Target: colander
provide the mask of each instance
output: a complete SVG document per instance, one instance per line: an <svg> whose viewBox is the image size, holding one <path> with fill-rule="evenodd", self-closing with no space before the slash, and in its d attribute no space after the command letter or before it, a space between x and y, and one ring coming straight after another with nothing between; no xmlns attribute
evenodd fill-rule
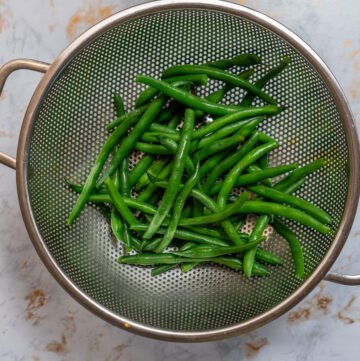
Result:
<svg viewBox="0 0 360 361"><path fill-rule="evenodd" d="M10 72L20 69L29 69L45 73L30 102L22 124L16 159L0 153L0 162L16 170L18 196L25 224L35 248L52 275L77 301L102 318L129 331L156 338L175 341L201 341L218 339L245 332L271 321L291 308L309 293L321 279L346 284L360 284L360 277L327 273L338 256L349 233L358 203L359 149L354 121L341 89L324 63L302 40L276 21L245 7L221 1L171 1L165 0L138 6L120 12L102 21L84 33L65 49L51 65L33 60L13 60L0 69L0 90ZM308 277L302 281L295 278L290 253L283 239L273 234L265 246L285 260L284 267L274 268L271 277L247 280L238 272L212 265L197 268L184 275L179 269L152 278L149 268L120 265L115 261L122 251L112 239L110 229L93 204L88 206L72 227L67 226L66 219L77 197L64 184L65 177L77 182L84 181L99 149L107 136L105 125L114 117L112 94L116 91L121 93L129 110L143 87L135 82L136 74L143 73L158 77L166 66L184 63L202 63L221 58L229 58L244 51L262 56L263 64L256 73L259 77L288 54L292 60L291 66L266 87L266 91L287 108L283 113L262 124L262 130L279 140L281 145L273 154L270 161L273 165L298 161L301 165L320 157L327 158L326 167L312 175L298 194L329 212L334 221L330 235L320 235L305 227L289 222L303 243ZM236 88L224 99L228 103L235 103L243 93ZM202 95L215 89L217 84L211 82ZM131 167L139 157L134 155Z"/></svg>

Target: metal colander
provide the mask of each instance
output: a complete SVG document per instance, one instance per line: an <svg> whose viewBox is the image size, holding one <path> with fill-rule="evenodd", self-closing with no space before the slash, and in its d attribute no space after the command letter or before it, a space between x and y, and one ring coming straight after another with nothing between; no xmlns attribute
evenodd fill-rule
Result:
<svg viewBox="0 0 360 361"><path fill-rule="evenodd" d="M323 278L340 251L350 229L358 199L354 181L359 176L357 139L351 115L338 85L320 59L298 38L273 20L244 7L217 1L185 1L177 2L161 1L126 10L103 21L82 35L61 54L50 67L37 62L14 62L3 67L0 80L4 80L13 69L26 67L46 72L34 95L25 117L20 138L16 166L19 197L24 219L35 246L44 262L60 283L83 304L108 321L135 332L164 339L194 341L214 339L245 331L265 323L283 313L301 299ZM330 235L322 235L300 225L289 223L302 241L305 253L307 280L296 280L288 246L284 240L272 234L266 243L266 248L285 259L284 267L272 269L272 277L247 279L237 272L215 265L201 266L186 274L176 269L156 277L151 277L149 268L120 265L116 261L123 251L112 237L111 230L94 205L88 205L72 227L67 226L66 219L77 197L65 186L64 177L79 183L85 180L97 154L108 135L104 128L114 116L112 93L119 92L123 97L127 108L131 109L143 86L135 82L135 76L140 73L158 77L165 68L174 64L201 63L234 56L246 52L260 55L264 64L257 68L253 81L278 64L284 55L292 57L291 65L266 87L266 91L286 107L285 111L260 125L262 130L279 141L281 146L273 152L270 161L272 165L295 162L302 165L320 157L327 158L326 166L308 178L298 195L325 209L334 219ZM236 103L243 93L235 88L226 96L225 103ZM201 95L205 95L220 86L217 82L210 82ZM15 162L3 154L1 161L14 166ZM141 154L133 154L131 166L135 164ZM340 276L332 276L334 281L340 281Z"/></svg>

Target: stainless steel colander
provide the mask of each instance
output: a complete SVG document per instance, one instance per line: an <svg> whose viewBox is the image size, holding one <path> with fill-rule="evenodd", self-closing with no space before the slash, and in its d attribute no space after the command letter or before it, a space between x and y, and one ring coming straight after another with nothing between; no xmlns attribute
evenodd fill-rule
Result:
<svg viewBox="0 0 360 361"><path fill-rule="evenodd" d="M16 160L0 153L0 162L16 169L19 200L26 227L39 256L60 284L84 306L111 323L131 331L156 338L179 341L200 341L217 339L244 332L269 322L291 308L311 291L322 278L345 284L360 284L360 276L326 275L339 253L348 235L358 203L359 149L354 123L348 106L336 81L321 59L300 39L283 26L263 15L241 6L219 1L170 1L166 0L134 7L109 17L81 35L50 65L31 60L14 60L0 69L0 91L11 71L25 68L45 73L30 102L22 125ZM298 161L301 165L322 156L328 160L326 167L309 178L299 195L328 211L334 219L331 235L320 235L300 225L292 224L303 243L309 277L303 282L295 279L290 253L282 239L271 239L266 247L285 258L285 266L274 270L270 278L246 280L239 273L216 266L200 267L186 274L174 270L155 278L151 277L149 269L116 264L116 260L122 251L112 240L110 230L94 206L88 206L72 227L66 226L66 219L75 201L75 195L64 185L64 177L83 182L106 136L105 125L113 118L112 93L119 90L129 109L142 88L134 79L139 72L158 77L166 66L184 63L202 63L221 58L231 57L243 52L256 53L262 57L264 65L256 75L261 75L287 55L292 59L292 65L265 89L284 106L287 110L262 125L263 130L280 141L281 147L274 152L270 163L274 164ZM228 103L235 102L242 93L236 88L225 98ZM204 94L214 89L217 83L210 83Z"/></svg>

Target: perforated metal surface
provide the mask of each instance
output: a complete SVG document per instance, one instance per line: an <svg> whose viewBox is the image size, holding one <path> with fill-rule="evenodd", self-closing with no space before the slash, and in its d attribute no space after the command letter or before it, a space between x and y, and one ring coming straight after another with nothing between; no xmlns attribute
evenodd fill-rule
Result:
<svg viewBox="0 0 360 361"><path fill-rule="evenodd" d="M296 224L291 225L303 243L306 259L306 271L309 275L323 258L331 244L342 216L347 192L347 170L348 152L341 119L330 95L320 78L303 57L272 32L244 19L217 11L191 9L166 11L138 18L107 31L85 47L66 67L43 99L32 130L28 167L28 188L33 215L40 233L52 257L75 285L98 303L114 313L147 326L176 331L207 331L238 324L269 310L287 297L302 284L295 278L289 250L283 240L272 237L266 247L286 260L283 268L273 268L272 277L246 280L239 273L218 266L203 266L183 275L178 269L155 278L151 277L149 269L116 264L115 260L122 253L118 245L112 241L110 229L94 206L88 206L72 227L66 226L66 219L77 197L65 186L64 177L83 183L100 148L107 136L105 125L114 117L112 94L116 91L121 93L129 110L142 87L133 80L139 72L158 77L168 65L187 63L200 63L233 56L243 52L251 52L262 56L264 65L258 68L254 80L279 62L283 56L290 55L292 63L286 70L266 87L266 91L287 108L282 114L263 123L262 130L279 140L281 147L272 153L272 165L297 161L303 164L320 157L328 159L326 167L310 176L299 195L325 209L334 219L333 229L330 235L324 236ZM226 103L236 103L243 92L235 89L226 98ZM204 94L220 85L211 81Z"/></svg>

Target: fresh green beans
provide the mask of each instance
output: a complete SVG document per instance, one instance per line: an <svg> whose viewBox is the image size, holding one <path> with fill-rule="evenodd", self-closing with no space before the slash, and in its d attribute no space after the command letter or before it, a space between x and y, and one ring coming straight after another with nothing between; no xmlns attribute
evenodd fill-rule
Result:
<svg viewBox="0 0 360 361"><path fill-rule="evenodd" d="M240 87L253 93L258 96L266 102L270 104L276 104L275 100L256 86L252 84L240 77L227 72L220 69L215 69L211 67L206 66L188 65L179 65L171 67L165 70L163 74L163 78L167 78L172 76L190 74L205 74L211 78L217 80L224 81L225 83Z"/></svg>
<svg viewBox="0 0 360 361"><path fill-rule="evenodd" d="M240 120L251 118L255 123L260 124L261 121L265 119L263 115L268 115L268 116L276 114L279 112L279 108L274 106L263 106L265 107L254 108L250 108L242 110L238 112L221 117L210 123L205 125L194 131L192 139L196 139L201 138L218 130L225 126L233 123Z"/></svg>
<svg viewBox="0 0 360 361"><path fill-rule="evenodd" d="M219 212L214 213L210 215L203 216L190 218L186 219L180 219L179 225L183 226L196 225L210 224L212 223L219 222L227 218L236 213L239 213L239 211L249 196L248 192L244 192L234 203Z"/></svg>
<svg viewBox="0 0 360 361"><path fill-rule="evenodd" d="M280 235L286 239L290 247L290 248L294 262L295 267L295 271L296 277L301 278L304 276L304 256L302 248L300 243L295 234L283 223L276 217L273 224L275 229Z"/></svg>
<svg viewBox="0 0 360 361"><path fill-rule="evenodd" d="M147 169L149 168L152 163L154 159L154 157L150 155L144 155L138 162L132 171L130 172L129 177L129 183L130 187L131 187L136 184L136 183L142 175L146 173Z"/></svg>
<svg viewBox="0 0 360 361"><path fill-rule="evenodd" d="M249 243L252 243L259 239L263 237L263 232L267 226L269 221L269 216L267 215L260 215L257 220L251 234L249 238ZM252 274L253 267L255 258L255 255L257 251L256 247L253 248L244 253L243 265L244 273L246 277L250 278Z"/></svg>
<svg viewBox="0 0 360 361"><path fill-rule="evenodd" d="M111 130L116 127L125 122L125 121L129 122L133 124L137 121L146 110L148 108L148 104L143 106L129 113L120 116L112 122L107 126L107 130Z"/></svg>
<svg viewBox="0 0 360 361"><path fill-rule="evenodd" d="M114 94L114 103L116 111L118 117L125 115L125 107L123 101L123 100L119 94Z"/></svg>
<svg viewBox="0 0 360 361"><path fill-rule="evenodd" d="M293 207L304 211L310 215L317 219L321 222L327 224L331 224L332 221L330 216L326 212L309 202L305 200L282 192L262 185L255 185L247 187L250 191L255 193L265 198L281 203L287 203Z"/></svg>
<svg viewBox="0 0 360 361"><path fill-rule="evenodd" d="M325 162L324 159L317 159L315 161L295 170L285 178L279 182L274 186L275 189L281 191L289 185L302 178L319 169L324 166Z"/></svg>
<svg viewBox="0 0 360 361"><path fill-rule="evenodd" d="M206 85L208 81L208 77L206 75L202 74L195 74L193 75L188 75L178 76L171 78L166 79L166 82L171 83L169 84L178 83L174 86L180 86L186 82L190 82L199 85ZM135 108L138 108L152 100L159 92L158 90L150 87L141 92L135 103Z"/></svg>
<svg viewBox="0 0 360 361"><path fill-rule="evenodd" d="M230 106L212 103L205 99L192 95L187 92L172 86L163 81L157 80L153 78L147 76L139 75L136 80L141 83L145 84L157 89L166 95L174 99L185 106L189 107L193 109L199 109L205 112L216 115L224 115L237 112L241 110L247 110L246 108L242 108L235 106Z"/></svg>
<svg viewBox="0 0 360 361"><path fill-rule="evenodd" d="M133 109L125 113L125 107L120 94L113 95L117 118L108 124L109 135L98 155L84 184L65 183L79 196L68 218L69 226L77 218L87 202L92 202L103 215L114 236L122 244L123 256L117 260L121 263L135 265L152 265L151 273L154 277L177 267L183 272L190 272L193 268L208 263L243 272L247 279L252 276L268 276L272 272L261 263L281 267L284 262L278 255L267 252L267 243L261 248L257 247L265 238L263 233L269 222L289 244L295 265L295 276L301 278L305 273L305 261L300 241L293 232L280 218L291 220L323 234L328 234L332 220L330 214L310 202L293 195L304 183L308 175L325 165L325 160L319 159L298 169L297 163L269 167L269 158L276 161L280 156L269 153L279 146L276 139L256 129L262 121L280 113L285 107L276 105L275 99L261 89L290 63L290 59L286 56L280 64L261 77L253 84L247 80L258 71L259 56L252 54L241 54L229 59L216 60L203 65L177 65L164 70L162 81L140 74L135 80L148 86L139 96ZM238 86L247 92L242 101L231 97L232 104L228 105L230 98L224 99L227 92ZM250 235L240 232L249 214L259 215ZM251 66L237 75L226 70L232 66ZM210 89L219 89L203 97L198 97L209 89L197 88L205 84L211 79ZM140 151L143 155L130 173L129 168ZM253 100L257 97L269 105L261 106ZM277 133L281 128L282 117L277 119ZM277 176L286 175L279 183ZM127 255L133 249L137 254Z"/></svg>
<svg viewBox="0 0 360 361"><path fill-rule="evenodd" d="M241 54L229 59L223 59L207 63L207 66L209 66L224 70L228 69L234 66L248 66L257 64L261 63L261 58L254 54Z"/></svg>
<svg viewBox="0 0 360 361"><path fill-rule="evenodd" d="M294 220L313 229L318 231L323 234L327 234L330 230L328 226L323 224L311 216L306 213L293 208L274 203L269 202L252 200L252 201L245 202L243 206L239 209L239 213L272 214L286 218Z"/></svg>
<svg viewBox="0 0 360 361"><path fill-rule="evenodd" d="M147 154L160 155L171 155L171 151L170 153L164 146L155 144L151 144L142 142L136 142L134 146L134 149L143 152Z"/></svg>
<svg viewBox="0 0 360 361"><path fill-rule="evenodd" d="M255 82L255 86L261 89L272 79L274 78L281 72L285 69L290 62L290 58L288 57L284 57L279 66L274 68L257 81ZM245 106L250 106L255 97L254 93L249 92L244 98L241 102L240 105Z"/></svg>

